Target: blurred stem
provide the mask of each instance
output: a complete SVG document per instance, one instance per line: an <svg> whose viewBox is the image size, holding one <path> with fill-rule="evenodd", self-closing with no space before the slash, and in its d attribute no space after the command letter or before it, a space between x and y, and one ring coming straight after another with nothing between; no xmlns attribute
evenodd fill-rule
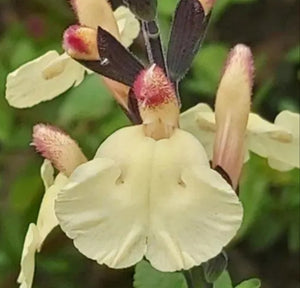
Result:
<svg viewBox="0 0 300 288"><path fill-rule="evenodd" d="M195 267L188 271L185 271L189 273L192 280L192 286L191 287L196 288L213 288L213 283L211 283L207 282L207 281L204 274L203 267L201 266L197 266L199 267ZM188 286L189 288L191 286Z"/></svg>
<svg viewBox="0 0 300 288"><path fill-rule="evenodd" d="M185 270L187 271L183 271L183 274L185 278L188 288L197 288L194 286L192 274L191 270Z"/></svg>

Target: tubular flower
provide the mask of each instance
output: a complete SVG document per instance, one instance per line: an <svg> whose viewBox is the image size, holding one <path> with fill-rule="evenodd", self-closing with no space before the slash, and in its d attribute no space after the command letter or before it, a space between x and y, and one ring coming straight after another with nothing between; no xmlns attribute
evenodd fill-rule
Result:
<svg viewBox="0 0 300 288"><path fill-rule="evenodd" d="M157 20L156 1L127 0L128 7L140 19L148 55L149 65L145 65L125 48L120 42L123 36L133 38L129 30L120 32L127 22L133 24L135 20L127 16L124 9L118 11L122 21L117 29L109 6L105 1L85 0L74 0L72 4L81 25L71 26L64 33L63 46L66 52L63 56L67 62L83 69L77 62L94 72L103 76L107 85L113 89L114 95L134 125L116 131L99 146L94 158L88 161L74 141L59 129L40 124L34 128L33 145L67 180L55 196L55 216L62 229L82 254L112 268L124 268L136 264L145 256L155 268L162 271L173 271L191 268L217 256L236 234L242 222L243 210L236 192L247 147L258 145L255 149L261 154L272 153L257 142L276 141L285 147L297 144L296 133L298 125L288 126L291 121L296 121L297 116L288 112L282 112L273 126L256 116L256 120L268 124L259 126L261 133L254 133L249 136L249 130L253 125L253 117L250 111L254 69L250 48L240 44L234 47L228 58L217 94L215 115L207 105L201 104L180 116L180 96L177 88L188 69L204 37L214 1L210 0L180 0L177 7L167 52L163 51ZM32 223L26 238L22 261L24 269L32 266L34 252L38 249L39 231ZM61 67L59 60L56 65L48 65L44 72L57 74ZM286 159L275 157L277 147L269 158L274 166ZM105 23L98 23L98 12L106 8Z"/></svg>
<svg viewBox="0 0 300 288"><path fill-rule="evenodd" d="M64 52L61 56L57 51L50 51L40 57L32 61L27 63L8 75L6 86L6 98L10 105L17 108L25 108L33 106L41 102L50 100L58 96L74 86L78 86L84 79L86 72L90 72ZM72 5L81 25L95 29L100 26L114 35L126 47L130 46L139 33L140 28L138 20L134 16L126 7L120 6L113 12L106 0L73 0ZM113 89L116 84L108 87ZM122 93L126 93L123 86ZM116 91L112 90L113 94Z"/></svg>
<svg viewBox="0 0 300 288"><path fill-rule="evenodd" d="M61 227L74 242L79 251L90 258L114 268L123 268L136 264L145 256L155 268L165 272L191 268L217 255L222 249L235 235L242 221L242 208L236 193L221 175L210 167L204 148L198 140L178 127L179 107L174 89L161 68L154 65L139 74L133 86L143 124L121 129L113 134L101 144L93 160L79 166L70 177L68 183L58 195L55 208Z"/></svg>

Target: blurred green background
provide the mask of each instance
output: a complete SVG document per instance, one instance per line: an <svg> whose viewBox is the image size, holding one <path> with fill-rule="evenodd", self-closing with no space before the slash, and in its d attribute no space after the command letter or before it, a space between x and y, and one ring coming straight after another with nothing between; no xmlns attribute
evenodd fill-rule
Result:
<svg viewBox="0 0 300 288"><path fill-rule="evenodd" d="M102 140L118 128L129 123L110 95L95 75L88 76L82 84L54 100L29 109L19 110L9 107L5 99L5 82L7 74L19 66L51 49L61 50L61 37L65 28L76 20L66 0L0 0L0 272L0 288L17 287L16 281L24 238L29 223L35 221L43 192L39 171L42 160L29 145L33 125L40 122L55 124L65 130L79 142L87 156L91 157ZM184 110L199 102L206 102L212 105L223 64L229 48L237 43L242 42L251 46L255 57L256 71L255 92L253 98L253 111L272 121L279 111L286 109L299 112L299 2L295 0L218 0L205 42L181 86ZM229 270L235 283L251 277L262 278L262 288L299 288L299 238L300 216L299 170L286 173L280 173L269 168L265 160L253 155L246 165L241 186L241 198L245 207L245 218L243 226L235 242L227 249L229 256ZM102 267L80 255L58 227L48 239L41 254L37 254L37 268L33 287L43 288L112 287L132 287L133 269L117 271ZM177 0L159 0L161 30L166 44L170 24ZM141 56L144 52L143 42L140 37L132 47Z"/></svg>

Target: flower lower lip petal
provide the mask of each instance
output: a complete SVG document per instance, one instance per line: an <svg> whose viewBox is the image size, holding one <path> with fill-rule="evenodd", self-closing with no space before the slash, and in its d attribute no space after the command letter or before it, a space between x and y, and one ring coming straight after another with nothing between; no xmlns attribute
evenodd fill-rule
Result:
<svg viewBox="0 0 300 288"><path fill-rule="evenodd" d="M178 129L171 138L157 141L144 136L142 126L135 126L119 130L107 139L100 147L94 159L78 167L69 178L69 183L58 195L55 208L61 227L74 242L75 246L86 256L112 268L124 268L135 264L145 256L155 268L165 272L191 268L217 255L234 236L240 226L242 218L242 207L236 194L221 176L210 167L202 146L192 135ZM129 146L135 153L128 151Z"/></svg>

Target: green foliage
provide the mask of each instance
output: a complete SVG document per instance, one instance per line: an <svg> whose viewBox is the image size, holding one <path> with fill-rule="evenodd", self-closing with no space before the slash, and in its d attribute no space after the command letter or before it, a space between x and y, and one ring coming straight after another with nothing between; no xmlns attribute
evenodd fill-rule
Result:
<svg viewBox="0 0 300 288"><path fill-rule="evenodd" d="M194 64L192 70L192 78L187 80L185 84L189 90L195 93L199 93L208 94L212 96L216 93L217 88L221 75L223 67L227 54L229 50L228 46L221 43L215 43L213 44L209 44L202 47L200 52L194 61Z"/></svg>
<svg viewBox="0 0 300 288"><path fill-rule="evenodd" d="M261 283L259 279L249 279L251 280L244 281L235 287L236 288L259 288L261 287Z"/></svg>
<svg viewBox="0 0 300 288"><path fill-rule="evenodd" d="M134 288L151 288L155 287L164 288L187 288L186 282L182 273L165 273L155 270L147 261L143 260L138 264L136 265L134 279Z"/></svg>
<svg viewBox="0 0 300 288"><path fill-rule="evenodd" d="M231 279L229 273L226 271L225 270L215 282L213 286L213 288L233 288Z"/></svg>
<svg viewBox="0 0 300 288"><path fill-rule="evenodd" d="M63 123L68 124L73 122L95 120L106 117L114 108L113 104L114 99L102 83L100 79L97 75L92 75L86 77L85 81L76 89L76 93L69 92L64 99L64 101L59 108L59 121Z"/></svg>

